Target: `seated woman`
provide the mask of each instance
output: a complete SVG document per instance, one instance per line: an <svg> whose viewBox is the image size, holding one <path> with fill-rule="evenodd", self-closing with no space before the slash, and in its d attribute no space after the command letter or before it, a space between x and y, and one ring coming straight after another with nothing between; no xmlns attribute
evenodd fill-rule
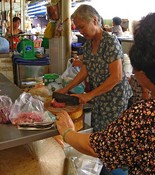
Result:
<svg viewBox="0 0 155 175"><path fill-rule="evenodd" d="M121 25L121 18L117 17L115 17L112 19L113 23L113 27L111 29L112 34L115 34L117 36L122 36L123 32Z"/></svg>

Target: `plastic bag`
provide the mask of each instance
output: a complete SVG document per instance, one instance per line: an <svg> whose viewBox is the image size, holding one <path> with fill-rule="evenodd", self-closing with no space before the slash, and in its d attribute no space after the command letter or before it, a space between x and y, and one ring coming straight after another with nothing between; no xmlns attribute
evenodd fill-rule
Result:
<svg viewBox="0 0 155 175"><path fill-rule="evenodd" d="M36 98L42 101L43 102L45 102L51 99L51 95L49 90L46 86L42 85L36 85L36 86L32 88L27 92L29 93L35 98Z"/></svg>
<svg viewBox="0 0 155 175"><path fill-rule="evenodd" d="M64 87L73 80L75 76L79 73L80 69L80 67L74 66L73 65L71 61L73 59L69 59L67 65L67 67L65 71L61 76L62 80L62 84ZM82 83L81 83L70 90L70 92L78 94L84 93L85 89L85 85L83 81Z"/></svg>
<svg viewBox="0 0 155 175"><path fill-rule="evenodd" d="M10 112L12 105L12 101L10 97L3 95L1 95L0 98L0 123L4 123L2 124L9 123L10 122L9 118Z"/></svg>
<svg viewBox="0 0 155 175"><path fill-rule="evenodd" d="M61 78L65 80L66 79L72 79L77 75L80 70L80 68L78 67L73 66L71 60L72 62L72 58L68 60L67 67L63 74L62 74Z"/></svg>
<svg viewBox="0 0 155 175"><path fill-rule="evenodd" d="M12 124L17 125L25 123L30 123L41 122L48 121L50 118L51 117L47 118L44 117L48 115L44 115L44 106L43 102L39 100L32 97L30 93L24 93L26 92L22 93L12 106L9 117Z"/></svg>
<svg viewBox="0 0 155 175"><path fill-rule="evenodd" d="M103 165L98 158L94 158L83 156L80 157L74 160L75 165L77 169L78 174L81 175L99 175Z"/></svg>
<svg viewBox="0 0 155 175"><path fill-rule="evenodd" d="M1 37L0 38L0 53L9 53L9 43L5 38Z"/></svg>
<svg viewBox="0 0 155 175"><path fill-rule="evenodd" d="M52 22L48 22L48 23L45 30L44 35L45 38L50 39L54 36L54 30L55 30Z"/></svg>
<svg viewBox="0 0 155 175"><path fill-rule="evenodd" d="M54 20L58 20L59 18L59 10L58 3L54 3L56 4L51 4L47 5L47 15L49 19Z"/></svg>

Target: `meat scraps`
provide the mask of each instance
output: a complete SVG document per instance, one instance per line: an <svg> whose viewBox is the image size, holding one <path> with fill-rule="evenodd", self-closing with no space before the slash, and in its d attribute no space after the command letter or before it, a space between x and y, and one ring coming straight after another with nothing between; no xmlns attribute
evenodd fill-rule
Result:
<svg viewBox="0 0 155 175"><path fill-rule="evenodd" d="M52 99L51 104L52 107L59 108L64 108L66 104L61 102L58 102L54 99Z"/></svg>

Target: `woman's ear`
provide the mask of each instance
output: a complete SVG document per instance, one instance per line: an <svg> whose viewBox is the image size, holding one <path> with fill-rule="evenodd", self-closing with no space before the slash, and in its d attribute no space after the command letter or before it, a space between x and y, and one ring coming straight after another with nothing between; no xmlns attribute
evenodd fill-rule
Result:
<svg viewBox="0 0 155 175"><path fill-rule="evenodd" d="M97 25L98 23L98 21L97 17L94 17L94 24Z"/></svg>

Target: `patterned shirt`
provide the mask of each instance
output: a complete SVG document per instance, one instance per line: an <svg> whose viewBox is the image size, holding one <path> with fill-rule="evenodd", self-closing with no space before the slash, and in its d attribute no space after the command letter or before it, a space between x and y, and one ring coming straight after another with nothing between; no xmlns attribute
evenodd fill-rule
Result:
<svg viewBox="0 0 155 175"><path fill-rule="evenodd" d="M90 139L90 143L95 152L99 155L98 156L105 165L109 170L115 169L119 167L127 166L129 169L129 175L155 175L155 100L151 99L149 100L144 100L140 101L133 105L127 110L116 120L112 123L102 132L95 133L91 134Z"/></svg>
<svg viewBox="0 0 155 175"><path fill-rule="evenodd" d="M83 51L83 64L85 64L87 69L88 74L88 78L90 89L91 90L95 89L96 88L106 81L106 79L110 76L109 65L110 64L115 61L122 58L123 67L122 74L122 81L116 85L113 89L101 95L94 98L91 102L93 107L92 111L91 120L91 125L95 131L103 130L106 126L120 115L127 107L129 98L132 96L132 91L126 76L125 75L122 49L120 44L116 37L117 36L112 36L108 34L108 33L104 31L98 49L97 54L93 54L92 52L92 48L91 41L89 40L85 42L85 45Z"/></svg>
<svg viewBox="0 0 155 175"><path fill-rule="evenodd" d="M119 25L115 25L117 26L113 26L112 29L112 34L115 34L117 36L122 36L123 34L122 27Z"/></svg>

